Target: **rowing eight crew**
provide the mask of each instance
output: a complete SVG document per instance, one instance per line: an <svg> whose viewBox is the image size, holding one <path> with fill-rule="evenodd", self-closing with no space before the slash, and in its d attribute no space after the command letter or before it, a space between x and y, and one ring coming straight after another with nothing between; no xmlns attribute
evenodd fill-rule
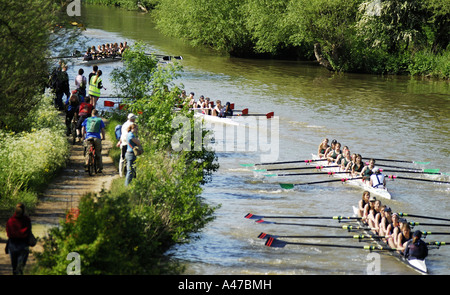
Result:
<svg viewBox="0 0 450 295"><path fill-rule="evenodd" d="M361 199L358 204L359 212L362 222L371 228L373 233L381 237L382 240L389 245L389 247L397 249L406 258L414 258L422 260L428 255L428 248L425 242L421 240L422 232L417 230L412 234L410 225L405 218L400 218L397 213L392 213L392 209L388 206L382 205L380 200L377 200L374 196L370 196L370 192L366 191L363 194Z"/></svg>
<svg viewBox="0 0 450 295"><path fill-rule="evenodd" d="M375 166L375 160L371 158L367 166L362 162L362 156L359 154L351 153L348 147L344 146L341 151L341 144L335 140L332 140L330 147L328 144L328 140L326 137L318 147L318 156L321 158L327 159L329 165L332 163L338 165L341 171L350 173L354 177L362 177L364 181L368 181L371 187L378 188L385 188L386 184L385 176L382 174L379 168Z"/></svg>
<svg viewBox="0 0 450 295"><path fill-rule="evenodd" d="M95 46L89 47L84 55L83 60L85 61L102 59L103 58L111 57L113 58L118 56L121 57L124 52L128 47L127 42L123 42L125 43L120 43L120 45L117 43L108 43L100 45L99 44L96 50Z"/></svg>
<svg viewBox="0 0 450 295"><path fill-rule="evenodd" d="M202 94L197 102L194 97L195 93L191 91L189 96L186 95L186 91L182 90L180 97L180 101L183 105L188 104L190 109L197 109L201 110L203 114L214 116L222 117L224 118L228 116L233 116L233 111L230 102L227 102L224 107L220 100L216 100L216 104L207 97L205 98Z"/></svg>

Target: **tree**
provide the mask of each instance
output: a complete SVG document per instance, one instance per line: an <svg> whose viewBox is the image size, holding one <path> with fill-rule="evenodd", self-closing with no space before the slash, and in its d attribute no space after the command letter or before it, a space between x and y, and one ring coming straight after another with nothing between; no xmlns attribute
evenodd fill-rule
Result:
<svg viewBox="0 0 450 295"><path fill-rule="evenodd" d="M65 2L54 0L31 0L27 1L15 0L0 0L0 104L2 108L0 115L0 129L6 127L15 131L20 131L26 128L21 123L30 110L39 102L40 96L35 95L44 90L47 82L50 64L48 59L49 53L48 49L54 46L68 43L68 39L71 35L72 29L66 30L71 25L66 21L68 16L65 12Z"/></svg>

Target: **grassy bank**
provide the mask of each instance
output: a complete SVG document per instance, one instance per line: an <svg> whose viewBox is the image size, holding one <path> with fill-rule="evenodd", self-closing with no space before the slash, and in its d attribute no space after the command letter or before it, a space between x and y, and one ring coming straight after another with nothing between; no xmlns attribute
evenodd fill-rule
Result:
<svg viewBox="0 0 450 295"><path fill-rule="evenodd" d="M51 98L47 96L42 96L39 103L30 111L25 119L21 124L28 127L26 130L17 133L12 131L14 126L7 126L0 130L0 209L3 217L10 215L15 206L19 202L24 202L28 210L33 211L38 199L39 194L51 180L58 171L65 166L69 151L69 147L65 133L65 125L57 110L53 107Z"/></svg>

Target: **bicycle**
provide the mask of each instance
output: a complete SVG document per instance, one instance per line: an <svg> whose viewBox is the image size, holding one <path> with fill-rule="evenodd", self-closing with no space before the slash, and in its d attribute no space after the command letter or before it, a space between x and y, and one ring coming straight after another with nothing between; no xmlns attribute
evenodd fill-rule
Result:
<svg viewBox="0 0 450 295"><path fill-rule="evenodd" d="M85 148L85 157L87 152L88 156L88 159L87 170L90 176L97 174L97 169L96 152L94 144L94 138L88 138L86 141L87 145Z"/></svg>

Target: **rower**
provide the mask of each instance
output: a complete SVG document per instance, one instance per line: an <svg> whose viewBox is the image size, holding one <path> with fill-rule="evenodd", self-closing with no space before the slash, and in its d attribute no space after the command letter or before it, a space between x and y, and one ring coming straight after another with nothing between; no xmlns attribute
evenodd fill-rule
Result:
<svg viewBox="0 0 450 295"><path fill-rule="evenodd" d="M370 159L369 162L369 164L363 168L361 172L361 176L362 176L364 181L369 180L370 180L370 176L373 174L373 170L375 167L375 161L374 159Z"/></svg>
<svg viewBox="0 0 450 295"><path fill-rule="evenodd" d="M341 147L341 145L338 141L335 145L335 148L327 154L328 163L335 162L338 156L338 155L342 154Z"/></svg>
<svg viewBox="0 0 450 295"><path fill-rule="evenodd" d="M230 102L227 102L225 106L226 107L223 107L219 114L219 117L227 118L225 117L229 116L233 116L233 109L232 111Z"/></svg>
<svg viewBox="0 0 450 295"><path fill-rule="evenodd" d="M376 188L385 188L386 184L386 180L385 177L380 171L378 167L374 167L372 170L373 173L372 174L370 177L370 181L369 182L371 187Z"/></svg>
<svg viewBox="0 0 450 295"><path fill-rule="evenodd" d="M393 231L392 235L392 239L390 239L388 240L390 248L397 248L399 244L402 244L402 239L404 239L403 231L407 226L409 229L409 225L406 219L404 218L400 218L399 221L399 226ZM403 241L403 243L405 242L407 241Z"/></svg>
<svg viewBox="0 0 450 295"><path fill-rule="evenodd" d="M216 106L213 108L212 115L214 116L218 116L223 107L221 104L221 100L217 100L216 102Z"/></svg>
<svg viewBox="0 0 450 295"><path fill-rule="evenodd" d="M323 158L326 150L329 148L328 142L328 138L325 138L321 143L318 148L318 156L319 158Z"/></svg>
<svg viewBox="0 0 450 295"><path fill-rule="evenodd" d="M370 196L370 192L368 191L364 191L362 197L360 201L359 199L358 206L359 211L358 216L359 217L363 217L364 215L364 211L365 207L369 202Z"/></svg>
<svg viewBox="0 0 450 295"><path fill-rule="evenodd" d="M412 240L408 241L405 247L404 253L403 253L405 258L410 259L417 259L422 260L426 258L428 254L428 248L426 244L421 238L422 234L420 230L416 230L413 235L413 236Z"/></svg>
<svg viewBox="0 0 450 295"><path fill-rule="evenodd" d="M330 146L326 149L323 157L326 158L327 158L328 154L335 149L335 144L336 146L337 140L335 139L333 139Z"/></svg>
<svg viewBox="0 0 450 295"><path fill-rule="evenodd" d="M359 176L361 172L364 167L364 164L362 162L362 156L359 154L357 154L356 157L355 162L352 167L351 169L351 173L355 178L355 176Z"/></svg>
<svg viewBox="0 0 450 295"><path fill-rule="evenodd" d="M344 146L341 153L337 155L336 160L335 158L335 162L337 165L341 165L342 161L343 160L344 160L347 155L349 158L350 151L348 147L349 146Z"/></svg>
<svg viewBox="0 0 450 295"><path fill-rule="evenodd" d="M349 171L346 169L348 165L352 162L351 153L350 155L350 150L348 150L344 153L343 157L340 160L340 167L341 171Z"/></svg>
<svg viewBox="0 0 450 295"><path fill-rule="evenodd" d="M368 219L370 214L373 213L375 203L376 199L374 196L370 196L369 198L369 202L366 204L364 208L364 212L362 217L362 221L367 224L368 223Z"/></svg>
<svg viewBox="0 0 450 295"><path fill-rule="evenodd" d="M397 250L401 251L402 253L406 248L407 242L412 238L411 234L411 230L410 225L406 223L402 228L401 234L400 232L397 239Z"/></svg>
<svg viewBox="0 0 450 295"><path fill-rule="evenodd" d="M376 200L374 203L373 209L369 214L368 219L367 217L369 227L370 227L374 230L372 231L378 232L379 227L378 227L380 219L381 219L381 207L382 205L380 200Z"/></svg>
<svg viewBox="0 0 450 295"><path fill-rule="evenodd" d="M392 222L392 211L390 207L386 205L383 205L381 209L381 219L379 223L379 229L378 234L381 236L386 236L388 233L388 228L389 226Z"/></svg>

